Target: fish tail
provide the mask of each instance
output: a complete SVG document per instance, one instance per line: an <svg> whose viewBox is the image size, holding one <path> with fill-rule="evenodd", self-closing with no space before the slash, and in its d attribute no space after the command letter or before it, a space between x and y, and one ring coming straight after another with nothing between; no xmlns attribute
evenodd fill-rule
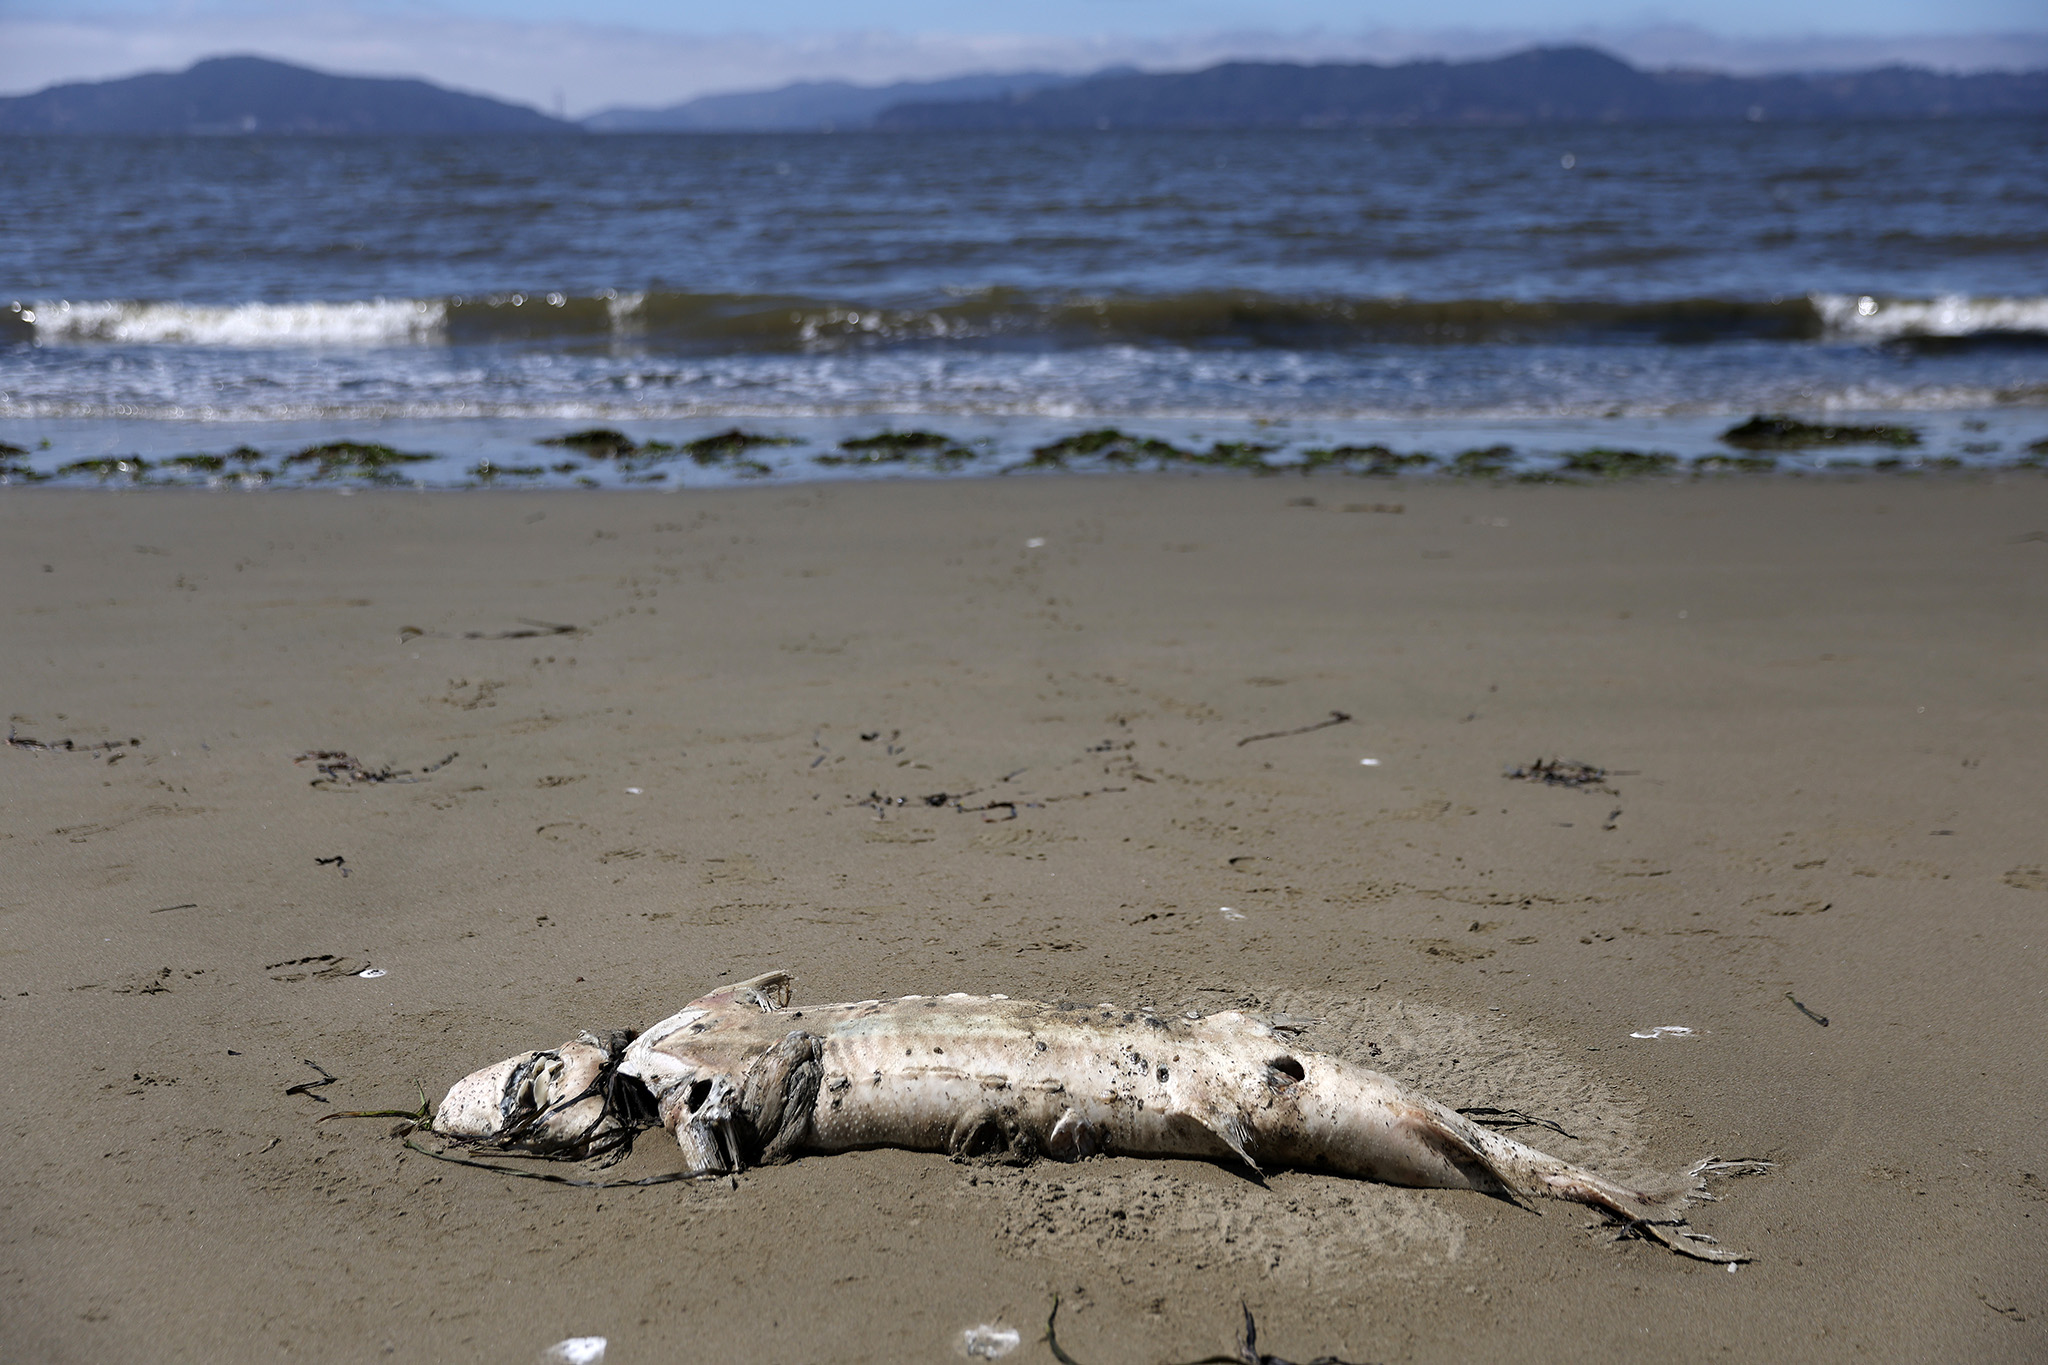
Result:
<svg viewBox="0 0 2048 1365"><path fill-rule="evenodd" d="M1688 1226L1683 1210L1696 1201L1714 1199L1707 1191L1704 1176L1717 1166L1711 1159L1674 1178L1626 1185L1465 1121L1461 1116L1448 1115L1470 1131L1461 1135L1479 1152L1504 1188L1515 1195L1555 1199L1590 1207L1609 1216L1619 1226L1619 1235L1653 1241L1687 1257L1731 1266L1752 1259L1747 1253L1722 1246L1713 1238ZM1721 1167L1741 1167L1735 1174L1751 1174L1768 1168L1769 1162L1717 1163Z"/></svg>

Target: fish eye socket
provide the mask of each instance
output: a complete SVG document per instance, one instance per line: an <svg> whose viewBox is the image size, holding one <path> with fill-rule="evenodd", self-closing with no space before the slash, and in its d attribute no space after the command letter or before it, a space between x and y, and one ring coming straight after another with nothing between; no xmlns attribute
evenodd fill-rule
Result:
<svg viewBox="0 0 2048 1365"><path fill-rule="evenodd" d="M1298 1082L1305 1079L1305 1069L1295 1057L1282 1055L1267 1062L1269 1069L1286 1077L1291 1081Z"/></svg>

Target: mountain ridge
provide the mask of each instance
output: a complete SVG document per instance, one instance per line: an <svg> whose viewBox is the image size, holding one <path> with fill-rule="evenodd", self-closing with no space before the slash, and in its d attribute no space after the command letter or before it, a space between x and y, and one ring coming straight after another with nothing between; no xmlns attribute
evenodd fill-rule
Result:
<svg viewBox="0 0 2048 1365"><path fill-rule="evenodd" d="M1003 100L904 103L879 113L874 126L881 131L1043 131L1082 129L1354 128L1438 125L1509 126L1517 125L1952 117L2048 114L2048 72L1945 75L1910 66L1828 74L1740 77L1704 71L1642 71L1600 50L1586 47L1537 47L1499 58L1459 63L1427 60L1400 64L1233 62L1186 73L1131 73L1100 76Z"/></svg>
<svg viewBox="0 0 2048 1365"><path fill-rule="evenodd" d="M1594 47L1536 47L1496 58L1462 62L1351 63L1227 62L1190 72L1144 73L1125 66L1078 77L1043 71L989 73L871 87L838 81L799 82L770 90L707 96L656 109L613 108L574 122L531 108L414 79L338 75L256 56L214 56L179 72L60 84L24 96L0 97L0 134L297 135L611 132L1032 131L1107 129L1354 128L1445 125L1498 126L2048 115L2048 71L1947 74L1901 65L1849 72L1746 76L1687 69L1642 70Z"/></svg>
<svg viewBox="0 0 2048 1365"><path fill-rule="evenodd" d="M598 132L857 131L868 129L877 114L900 103L963 102L1015 96L1088 78L1038 70L1003 73L980 73L928 81L903 80L883 86L866 86L844 81L802 81L767 90L708 95L657 108L621 107L602 110L581 120L582 126Z"/></svg>
<svg viewBox="0 0 2048 1365"><path fill-rule="evenodd" d="M160 135L257 134L331 135L404 133L575 132L578 126L525 106L448 89L423 80L336 75L256 56L232 55L205 59L178 73L154 72L107 81L65 83L26 95L0 98L0 133L31 134L99 133Z"/></svg>

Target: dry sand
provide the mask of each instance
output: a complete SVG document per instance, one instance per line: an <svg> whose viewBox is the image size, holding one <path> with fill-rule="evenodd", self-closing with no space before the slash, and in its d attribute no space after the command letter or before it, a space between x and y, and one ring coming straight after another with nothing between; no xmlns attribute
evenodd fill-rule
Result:
<svg viewBox="0 0 2048 1365"><path fill-rule="evenodd" d="M1230 1346L1240 1298L1259 1314L1267 1350L1353 1359L2041 1360L2048 1352L2048 833L2048 481L1878 479L1570 488L1163 477L1025 479L654 494L0 494L4 705L23 737L141 743L101 752L0 751L0 1021L7 1031L0 1352L8 1361L524 1361L572 1333L609 1337L608 1362L946 1360L976 1322L1017 1327L1031 1362L1056 1290L1065 1347L1086 1365L1186 1360ZM1319 1037L1455 1103L1521 1107L1573 1132L1540 1144L1611 1170L1675 1170L1707 1154L1775 1160L1694 1221L1760 1258L1735 1274L1592 1231L1585 1211L1283 1174L1262 1189L1218 1165L1112 1160L1014 1170L891 1151L807 1159L723 1184L589 1192L451 1167L408 1152L381 1121L314 1122L337 1108L406 1107L476 1066L589 1026L645 1025L718 982L785 966L812 1000L962 990L1211 1009L1243 1002L1322 1017ZM458 755L422 782L321 787L295 756L318 748L409 769ZM1553 755L1610 767L1614 796L1504 780L1503 768ZM575 635L492 639L526 619L575 624ZM624 1168L637 1176L674 1165L653 1134ZM922 800L1017 801L1015 820ZM1247 744L1342 710L1350 723Z"/></svg>

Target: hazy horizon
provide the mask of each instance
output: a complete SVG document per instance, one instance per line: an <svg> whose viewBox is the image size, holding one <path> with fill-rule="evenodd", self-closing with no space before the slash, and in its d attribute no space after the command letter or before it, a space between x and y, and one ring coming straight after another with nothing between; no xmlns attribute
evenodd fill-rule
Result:
<svg viewBox="0 0 2048 1365"><path fill-rule="evenodd" d="M706 95L775 89L799 81L842 80L866 86L1027 69L1082 74L1121 64L1151 71L1192 70L1230 60L1366 61L1470 60L1543 44L1590 43L1644 68L1701 67L1739 73L1860 68L1902 63L1952 71L2048 68L2048 32L1970 32L1956 25L1968 12L1949 10L1922 32L1716 32L1692 22L1561 22L1420 29L1307 27L1291 30L1239 27L1109 33L1058 30L968 32L810 29L717 34L549 17L560 6L529 0L523 19L471 17L448 6L331 6L309 12L262 4L109 5L60 17L22 9L0 21L0 95L28 94L55 84L182 70L209 56L257 55L345 75L414 77L576 118L619 106L660 107ZM1828 9L1812 2L1786 9L1787 19L1819 23ZM1599 0L1559 1L1550 14L1584 13ZM625 12L623 3L581 7L600 16ZM1228 4L1190 12L1230 18ZM1465 11L1483 9L1485 0L1466 0Z"/></svg>

